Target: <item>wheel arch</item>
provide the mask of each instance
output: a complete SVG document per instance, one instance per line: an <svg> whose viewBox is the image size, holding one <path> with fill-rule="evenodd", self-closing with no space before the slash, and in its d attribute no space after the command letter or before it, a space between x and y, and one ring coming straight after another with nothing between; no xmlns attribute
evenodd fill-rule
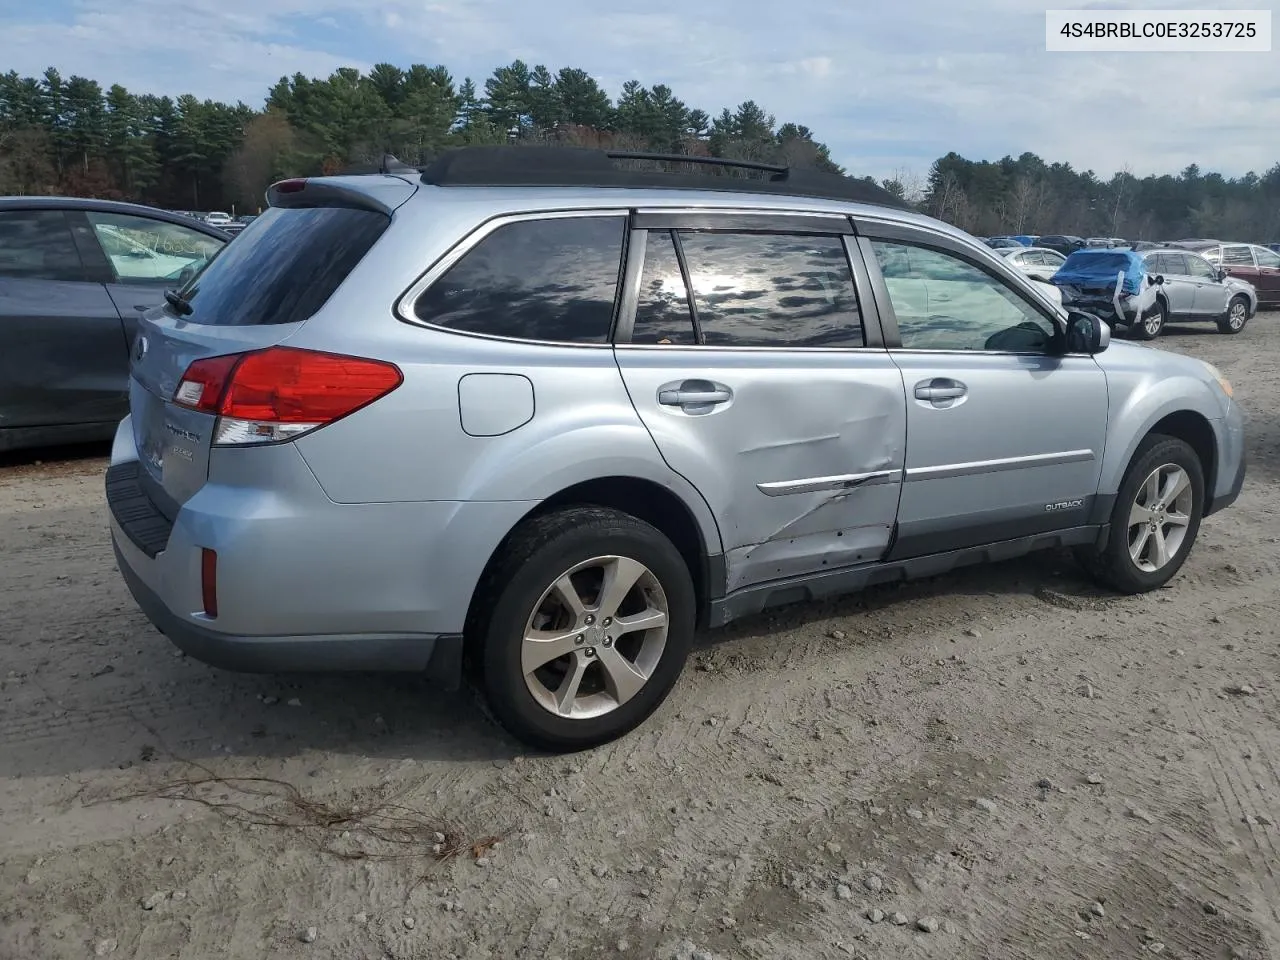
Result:
<svg viewBox="0 0 1280 960"><path fill-rule="evenodd" d="M489 555L468 604L466 637L468 648L472 645L482 596L490 581L492 571L518 529L530 519L572 505L592 505L612 508L631 515L655 527L669 539L685 561L694 585L699 629L705 626L710 601L722 593L726 577L720 536L709 508L702 500L692 505L675 490L652 479L628 475L612 475L595 477L574 483L541 500L520 517Z"/></svg>
<svg viewBox="0 0 1280 960"><path fill-rule="evenodd" d="M1140 429L1133 432L1130 442L1119 455L1107 457L1100 493L1115 496L1142 442L1152 434L1162 434L1185 440L1195 452L1203 470L1207 495L1215 489L1219 456L1217 436L1209 417L1200 411L1184 407L1171 410L1163 410L1149 415Z"/></svg>
<svg viewBox="0 0 1280 960"><path fill-rule="evenodd" d="M1206 497L1211 496L1216 487L1218 463L1217 438L1210 421L1200 413L1190 410L1180 410L1168 414L1152 425L1145 435L1159 434L1171 436L1184 441L1192 448L1200 462L1204 477Z"/></svg>

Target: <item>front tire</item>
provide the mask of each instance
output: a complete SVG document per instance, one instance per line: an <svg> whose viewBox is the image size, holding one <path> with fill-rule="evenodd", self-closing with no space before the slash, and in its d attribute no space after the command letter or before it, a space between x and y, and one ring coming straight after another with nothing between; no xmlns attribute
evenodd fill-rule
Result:
<svg viewBox="0 0 1280 960"><path fill-rule="evenodd" d="M1121 483L1111 517L1108 543L1102 551L1084 551L1078 555L1084 566L1099 582L1122 593L1135 594L1157 589L1176 576L1196 540L1204 506L1204 477L1201 462L1189 443L1171 436L1151 434L1139 446Z"/></svg>
<svg viewBox="0 0 1280 960"><path fill-rule="evenodd" d="M1145 341L1150 341L1156 339L1164 329L1168 315L1167 307L1162 299L1157 299L1151 309L1142 317L1136 318L1131 328L1134 339Z"/></svg>
<svg viewBox="0 0 1280 960"><path fill-rule="evenodd" d="M515 737L541 750L565 752L589 748L621 737L649 717L665 699L681 673L694 639L696 603L691 574L681 554L659 530L626 513L593 505L560 509L528 520L512 534L481 588L468 632L479 665L479 688L493 716Z"/></svg>
<svg viewBox="0 0 1280 960"><path fill-rule="evenodd" d="M1217 323L1218 328L1221 333L1231 335L1238 334L1244 330L1249 318L1249 307L1247 299L1242 295L1236 295L1230 301L1225 315Z"/></svg>

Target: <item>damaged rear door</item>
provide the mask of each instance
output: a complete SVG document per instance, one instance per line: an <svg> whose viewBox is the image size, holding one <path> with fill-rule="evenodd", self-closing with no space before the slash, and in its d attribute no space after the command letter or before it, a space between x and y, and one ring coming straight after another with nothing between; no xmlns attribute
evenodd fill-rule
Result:
<svg viewBox="0 0 1280 960"><path fill-rule="evenodd" d="M666 462L697 487L716 515L726 552L727 589L881 560L891 542L903 477L906 427L905 397L902 376L883 348L877 322L861 310L854 275L866 276L860 257L848 245L852 230L847 219L837 216L644 211L636 214L628 257L626 290L616 337L616 357L630 397Z"/></svg>

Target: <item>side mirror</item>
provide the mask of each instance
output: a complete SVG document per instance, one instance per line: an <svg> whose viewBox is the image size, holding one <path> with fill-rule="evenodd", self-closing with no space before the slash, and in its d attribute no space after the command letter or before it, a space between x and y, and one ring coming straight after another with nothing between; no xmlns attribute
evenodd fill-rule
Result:
<svg viewBox="0 0 1280 960"><path fill-rule="evenodd" d="M1165 278L1161 275L1156 275L1149 278L1149 282L1153 285L1161 286L1165 282Z"/></svg>
<svg viewBox="0 0 1280 960"><path fill-rule="evenodd" d="M1229 275L1228 271L1224 268L1218 268L1216 272L1217 278L1219 281L1223 281L1227 279Z"/></svg>
<svg viewBox="0 0 1280 960"><path fill-rule="evenodd" d="M1102 352L1109 346L1111 334L1110 327L1095 315L1072 310L1068 315L1067 324L1067 351L1073 353L1086 353L1092 355Z"/></svg>

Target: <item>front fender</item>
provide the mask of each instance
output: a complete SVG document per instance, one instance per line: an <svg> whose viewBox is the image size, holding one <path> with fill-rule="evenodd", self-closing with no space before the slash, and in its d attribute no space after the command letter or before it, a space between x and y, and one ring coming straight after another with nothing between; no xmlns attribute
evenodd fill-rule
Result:
<svg viewBox="0 0 1280 960"><path fill-rule="evenodd" d="M1249 314L1251 318L1256 313L1258 306L1258 295L1255 287L1242 285L1233 285L1229 290L1229 299L1237 295L1243 295L1247 298L1249 305Z"/></svg>
<svg viewBox="0 0 1280 960"><path fill-rule="evenodd" d="M1126 470L1141 442L1161 420L1175 413L1192 412L1204 418L1214 430L1219 457L1222 453L1220 431L1216 426L1226 414L1212 387L1199 378L1188 374L1161 375L1161 371L1153 369L1140 372L1131 369L1107 370L1110 401L1108 439L1101 470L1099 493L1113 496L1118 490Z"/></svg>

